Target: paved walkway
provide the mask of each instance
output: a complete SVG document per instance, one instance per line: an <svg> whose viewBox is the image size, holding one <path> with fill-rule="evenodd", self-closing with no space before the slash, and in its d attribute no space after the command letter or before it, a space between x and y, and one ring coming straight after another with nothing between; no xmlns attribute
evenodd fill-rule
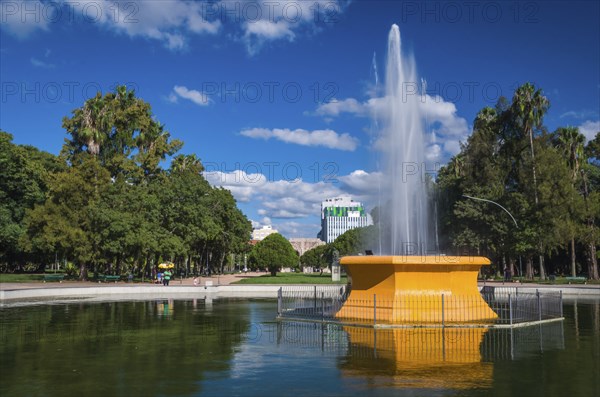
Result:
<svg viewBox="0 0 600 397"><path fill-rule="evenodd" d="M117 286L122 287L149 286L155 285L162 288L162 285L147 283L130 283L123 281L115 283L113 282L101 282L101 283L89 281L85 282L79 281L45 282L41 282L4 283L0 283L0 290L6 291L24 289L49 288L91 287L113 287ZM212 281L213 285L227 285L245 278L250 278L268 274L263 272L249 272L247 273L221 275L215 275L211 277L200 277L198 284L202 286L208 281ZM177 285L194 286L194 278L175 278L171 280L170 285L177 286Z"/></svg>

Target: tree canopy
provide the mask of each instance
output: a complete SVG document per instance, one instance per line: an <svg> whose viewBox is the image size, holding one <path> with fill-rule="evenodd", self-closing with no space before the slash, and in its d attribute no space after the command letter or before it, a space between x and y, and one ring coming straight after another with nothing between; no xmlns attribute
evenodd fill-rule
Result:
<svg viewBox="0 0 600 397"><path fill-rule="evenodd" d="M13 145L11 135L0 131L0 220L0 261L6 270L23 270L23 266L39 270L50 264L67 262L79 267L79 278L86 279L90 269L97 273L128 273L150 276L160 261L173 261L177 266L177 271L187 273L222 272L230 254L246 253L251 231L251 225L228 190L212 187L202 175L203 165L196 155L177 154L183 143L173 139L152 113L150 105L124 87L118 87L115 92L95 96L73 111L72 117L63 119L63 125L69 135L59 157L28 147ZM162 164L169 157L171 166L163 169Z"/></svg>
<svg viewBox="0 0 600 397"><path fill-rule="evenodd" d="M279 233L274 233L269 235L255 245L250 253L249 260L250 265L254 268L267 268L273 277L284 267L295 268L298 264L298 256L289 241Z"/></svg>
<svg viewBox="0 0 600 397"><path fill-rule="evenodd" d="M516 271L517 259L523 257L526 263L525 275L530 278L537 274L543 279L549 271L568 274L587 273L590 278L598 279L597 248L600 241L598 237L598 184L594 182L599 170L596 159L598 135L585 146L585 137L574 127L559 128L553 132L548 132L543 125L543 117L550 104L541 91L531 84L527 83L517 89L511 103L502 97L495 108L483 108L475 118L473 132L461 149L439 173L435 187L440 210L441 235L446 237L444 242L447 249L487 255ZM545 260L563 255L564 250L570 250L570 267L555 262L552 269L546 269ZM489 203L469 199L464 195L490 200L500 204L517 220L517 224L500 208ZM578 251L586 266L577 266L576 251Z"/></svg>

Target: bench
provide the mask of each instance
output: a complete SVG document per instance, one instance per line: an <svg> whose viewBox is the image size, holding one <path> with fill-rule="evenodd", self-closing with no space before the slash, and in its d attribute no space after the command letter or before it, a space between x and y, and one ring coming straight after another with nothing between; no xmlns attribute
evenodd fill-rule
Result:
<svg viewBox="0 0 600 397"><path fill-rule="evenodd" d="M586 283L587 281L586 277L566 277L565 279L567 280L570 285L572 283L570 282L581 283Z"/></svg>
<svg viewBox="0 0 600 397"><path fill-rule="evenodd" d="M114 281L115 283L119 281L120 281L120 276L116 275L102 275L98 277L98 281L99 283L103 281L105 282Z"/></svg>
<svg viewBox="0 0 600 397"><path fill-rule="evenodd" d="M45 273L43 282L51 281L55 281L62 282L64 279L64 274L46 274Z"/></svg>

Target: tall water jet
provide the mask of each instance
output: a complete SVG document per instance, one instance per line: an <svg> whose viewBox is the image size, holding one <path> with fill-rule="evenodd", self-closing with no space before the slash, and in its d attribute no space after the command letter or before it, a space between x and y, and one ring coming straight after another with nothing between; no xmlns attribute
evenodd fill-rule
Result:
<svg viewBox="0 0 600 397"><path fill-rule="evenodd" d="M428 251L428 199L426 183L423 172L425 167L424 132L419 104L420 96L414 60L410 57L403 55L399 27L394 24L389 32L385 81L385 108L383 116L384 125L381 131L381 141L386 160L386 180L390 182L389 189L385 193L389 201L389 226L390 234L382 238L390 240L383 243L388 254L397 255L424 254Z"/></svg>

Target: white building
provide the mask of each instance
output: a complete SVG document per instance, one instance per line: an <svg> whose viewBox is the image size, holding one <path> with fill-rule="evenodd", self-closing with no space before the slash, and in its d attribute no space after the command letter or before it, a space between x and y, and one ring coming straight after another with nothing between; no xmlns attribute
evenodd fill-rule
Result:
<svg viewBox="0 0 600 397"><path fill-rule="evenodd" d="M360 202L356 202L349 197L337 197L328 199L322 202L321 211L321 220L322 228L317 237L327 243L331 243L339 236L345 232L352 229L368 226L373 224L370 215L367 214L363 206Z"/></svg>
<svg viewBox="0 0 600 397"><path fill-rule="evenodd" d="M307 251L321 245L325 244L323 241L317 238L290 238L289 241L292 246L299 256L301 256Z"/></svg>
<svg viewBox="0 0 600 397"><path fill-rule="evenodd" d="M271 227L273 226L268 225L258 229L254 229L252 233L252 240L262 240L268 236L269 235L274 233L278 233L279 232Z"/></svg>

